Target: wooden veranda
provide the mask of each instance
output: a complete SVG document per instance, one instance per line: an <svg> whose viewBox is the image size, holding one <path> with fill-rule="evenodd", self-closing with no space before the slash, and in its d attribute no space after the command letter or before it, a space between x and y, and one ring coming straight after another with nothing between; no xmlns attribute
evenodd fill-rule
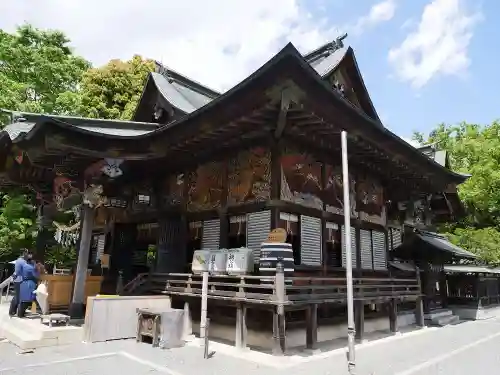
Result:
<svg viewBox="0 0 500 375"><path fill-rule="evenodd" d="M347 290L345 277L286 277L278 271L275 276L243 276L209 275L207 299L217 305L236 308L236 347L246 347L247 323L246 317L247 309L264 310L273 312L273 336L277 353L284 353L286 346L285 314L289 312L303 310L306 314L306 343L308 348L313 348L317 345L318 315L318 306L331 304L341 305L346 304ZM416 302L416 321L419 326L424 326L421 283L418 271L412 275L383 278L357 277L353 278L354 299L363 305L388 303L391 332L397 332L397 317L398 305L408 302ZM188 273L152 273L140 275L124 287L123 294L145 290L151 293L161 293L180 299L186 303L202 297L202 276ZM362 326L357 324L357 337L362 338Z"/></svg>

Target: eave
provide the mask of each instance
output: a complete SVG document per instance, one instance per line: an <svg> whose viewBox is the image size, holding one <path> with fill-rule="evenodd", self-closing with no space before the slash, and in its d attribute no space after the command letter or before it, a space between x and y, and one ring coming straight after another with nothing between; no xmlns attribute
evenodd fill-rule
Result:
<svg viewBox="0 0 500 375"><path fill-rule="evenodd" d="M115 157L131 160L148 160L148 166L156 161L163 164L184 159L193 159L206 149L217 148L232 142L237 145L241 138L268 138L275 129L281 91L287 88L293 90L300 99L291 109L289 123L283 133L284 137L309 143L312 149L336 159L340 154L339 131L344 128L349 134L349 152L355 165L370 163L366 169L371 169L379 163L382 174L388 165L394 167L394 175L386 177L422 178L423 183L440 187L453 183L463 182L463 176L453 173L427 157L385 128L358 108L346 101L325 82L304 59L292 44L288 45L257 71L235 87L198 110L188 114L181 119L143 135L133 136L120 136L98 133L77 128L49 117L39 122L25 135L14 141L16 146L34 155L38 152L57 156L84 155L90 158Z"/></svg>

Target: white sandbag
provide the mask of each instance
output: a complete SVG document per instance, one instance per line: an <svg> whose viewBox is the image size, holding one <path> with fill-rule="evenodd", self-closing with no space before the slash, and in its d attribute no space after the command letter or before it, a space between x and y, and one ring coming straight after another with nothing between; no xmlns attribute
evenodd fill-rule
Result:
<svg viewBox="0 0 500 375"><path fill-rule="evenodd" d="M43 282L39 284L37 288L34 292L36 296L36 299L38 302L42 311L43 316L44 315L48 314L49 307L48 304L48 292L47 285Z"/></svg>
<svg viewBox="0 0 500 375"><path fill-rule="evenodd" d="M161 313L161 318L160 339L159 346L164 349L168 349L173 348L180 347L184 345L184 323L183 325L184 310L176 309L172 309Z"/></svg>

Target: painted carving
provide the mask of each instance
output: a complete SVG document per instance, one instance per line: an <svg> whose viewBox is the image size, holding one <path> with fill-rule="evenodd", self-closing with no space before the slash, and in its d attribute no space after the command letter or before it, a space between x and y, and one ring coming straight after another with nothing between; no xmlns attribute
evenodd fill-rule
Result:
<svg viewBox="0 0 500 375"><path fill-rule="evenodd" d="M263 201L270 198L270 171L271 167L269 150L262 148L255 148L240 152L237 157L230 160L228 174L228 204L236 204L255 201Z"/></svg>
<svg viewBox="0 0 500 375"><path fill-rule="evenodd" d="M181 204L183 200L184 194L185 174L181 173L181 174L172 175L167 178L164 195L165 198L164 201L166 205L174 205Z"/></svg>
<svg viewBox="0 0 500 375"><path fill-rule="evenodd" d="M334 167L330 165L325 165L327 179L325 187L322 194L323 196L323 200L326 205L326 211L336 214L343 215L344 211L343 196L343 192L342 171L341 167ZM352 218L358 216L356 205L356 182L352 176L350 176L349 190L350 192L350 209Z"/></svg>
<svg viewBox="0 0 500 375"><path fill-rule="evenodd" d="M187 207L189 211L197 211L210 209L214 209L220 205L224 193L223 184L224 167L222 163L212 162L198 167L196 171L190 172L188 177L189 185L187 201Z"/></svg>
<svg viewBox="0 0 500 375"><path fill-rule="evenodd" d="M431 215L425 213L429 211L426 206L427 201L425 199L422 199L411 202L405 202L399 205L405 209L405 218L404 223L410 225L421 226L426 224L430 224L430 220L425 220Z"/></svg>
<svg viewBox="0 0 500 375"><path fill-rule="evenodd" d="M386 212L383 193L383 187L376 181L368 177L361 177L357 184L357 201L359 214L361 220L378 224L385 225L386 221Z"/></svg>
<svg viewBox="0 0 500 375"><path fill-rule="evenodd" d="M53 186L53 198L57 206L60 208L64 200L64 199L68 198L72 195L79 194L79 189L75 187L70 179L66 177L60 176L54 177Z"/></svg>
<svg viewBox="0 0 500 375"><path fill-rule="evenodd" d="M314 160L308 155L300 153L290 149L285 151L281 159L281 199L291 201L303 205L319 209L323 209L323 202L321 196L322 189L321 184L321 163Z"/></svg>

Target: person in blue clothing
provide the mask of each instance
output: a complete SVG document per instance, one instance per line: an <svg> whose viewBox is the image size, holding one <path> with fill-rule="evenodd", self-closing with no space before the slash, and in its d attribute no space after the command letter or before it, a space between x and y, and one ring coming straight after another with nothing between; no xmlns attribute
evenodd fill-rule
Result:
<svg viewBox="0 0 500 375"><path fill-rule="evenodd" d="M18 312L17 313L20 318L24 317L26 310L36 299L35 291L37 287L40 275L35 262L31 259L28 259L21 267L22 281L20 285L19 302Z"/></svg>
<svg viewBox="0 0 500 375"><path fill-rule="evenodd" d="M30 252L26 249L24 249L19 257L15 262L15 268L13 276L12 274L13 279L13 283L14 295L11 301L9 311L9 315L12 316L16 315L19 306L19 302L20 286L23 279L21 272L22 268L26 261L30 259Z"/></svg>

